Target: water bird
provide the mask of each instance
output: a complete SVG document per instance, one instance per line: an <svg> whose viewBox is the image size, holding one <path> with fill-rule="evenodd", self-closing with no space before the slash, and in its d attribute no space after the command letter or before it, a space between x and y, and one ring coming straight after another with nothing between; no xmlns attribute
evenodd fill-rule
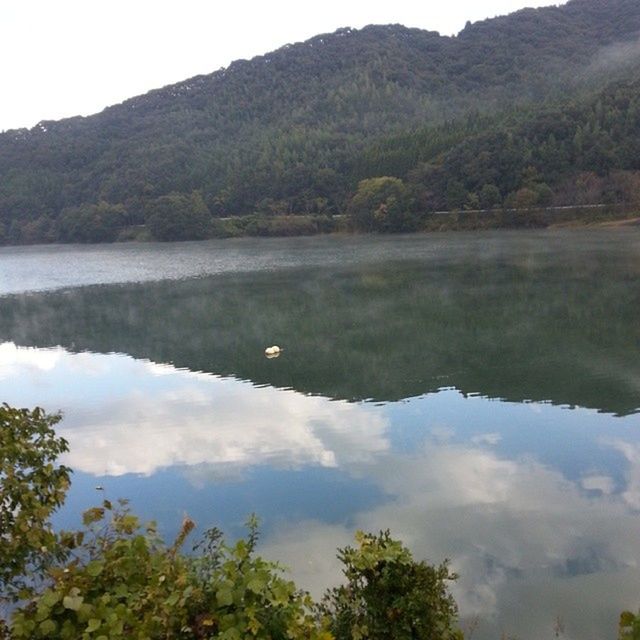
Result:
<svg viewBox="0 0 640 640"><path fill-rule="evenodd" d="M274 346L268 347L265 350L265 354L268 358L272 358L277 357L281 354L282 350L279 346L275 345Z"/></svg>

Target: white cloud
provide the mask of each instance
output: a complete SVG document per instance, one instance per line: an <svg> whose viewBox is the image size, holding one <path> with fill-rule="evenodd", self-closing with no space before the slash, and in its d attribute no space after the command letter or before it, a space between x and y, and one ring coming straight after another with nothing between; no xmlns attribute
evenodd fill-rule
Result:
<svg viewBox="0 0 640 640"><path fill-rule="evenodd" d="M606 495L611 494L615 488L615 483L612 477L604 475L591 475L581 478L581 485L585 490L592 491L598 491Z"/></svg>
<svg viewBox="0 0 640 640"><path fill-rule="evenodd" d="M444 5L401 0L391 3L381 0L371 0L366 3L323 2L301 4L292 0L276 0L269 2L218 3L205 0L150 0L95 2L83 0L4 0L0 6L0 57L7 62L0 70L0 81L4 89L0 129L30 126L41 120L89 114L130 97L198 74L209 73L239 58L248 58L270 51L290 42L298 41L345 26L358 27L373 23L400 23L450 34L459 31L466 21L507 13L522 7L549 5L549 1L490 0L480 3L469 0L454 0Z"/></svg>
<svg viewBox="0 0 640 640"><path fill-rule="evenodd" d="M209 380L208 387L186 383L169 391L151 396L134 390L125 397L113 398L109 405L101 408L102 420L92 417L90 425L85 425L84 415L71 411L59 432L70 441L71 451L66 462L74 469L98 475L119 475L127 473L151 474L162 468L179 465L212 465L233 470L267 462L276 467L295 468L305 465L332 467L359 461L389 447L384 435L385 424L377 417L353 405L338 403L327 404L324 399L304 396L292 391L262 389L222 380Z"/></svg>
<svg viewBox="0 0 640 640"><path fill-rule="evenodd" d="M314 465L325 467L352 466L369 461L372 456L389 448L386 420L371 408L345 402L328 402L325 398L302 395L294 391L255 387L249 383L182 370L121 355L71 354L62 349L39 349L17 348L12 343L0 345L0 377L15 382L15 387L5 385L5 400L21 405L29 404L32 383L36 386L46 408L64 409L65 418L57 430L71 443L64 462L76 470L97 475L151 474L160 469L172 466L214 465L218 475L233 474L244 468L265 463L284 468ZM33 370L47 374L28 384Z"/></svg>
<svg viewBox="0 0 640 640"><path fill-rule="evenodd" d="M385 413L373 406L334 402L289 391L254 387L250 384L115 355L71 354L62 349L40 350L0 346L4 399L25 398L29 371L42 372L37 393L44 392L51 406L67 408L61 432L71 441L70 467L93 474L150 473L169 466L183 465L185 474L193 483L240 477L249 466L264 464L290 469L310 465L340 468L366 478L390 499L371 509L354 514L348 524L282 522L264 543L261 551L293 568L296 581L317 594L340 578L340 568L334 557L335 548L349 543L356 528L373 531L388 527L407 543L417 557L437 562L449 556L460 577L453 591L465 616L481 615L484 628L473 637L499 637L502 632L532 639L551 637L556 614L562 616L567 638L594 639L613 634L616 613L624 607L637 608L640 556L637 535L640 501L640 445L617 438L602 442L624 456L626 484L619 493L612 477L593 471L574 482L529 456L509 460L492 449L500 437L489 428L467 444L458 444L448 437L454 431L443 422L437 422L439 438L430 438L411 454L392 452ZM109 386L108 400L91 389Z"/></svg>
<svg viewBox="0 0 640 640"><path fill-rule="evenodd" d="M14 343L10 342L0 343L0 379L7 378L15 375L15 369L19 367L26 373L47 372L53 370L57 365L60 359L62 351L55 349L18 348Z"/></svg>
<svg viewBox="0 0 640 640"><path fill-rule="evenodd" d="M451 440L455 435L455 430L451 427L443 425L436 425L430 429L429 432L431 436L435 441L443 443Z"/></svg>
<svg viewBox="0 0 640 640"><path fill-rule="evenodd" d="M640 444L627 442L621 439L613 439L611 440L603 439L603 443L608 445L622 454L629 463L626 474L627 483L626 488L622 495L627 504L632 508L640 511Z"/></svg>
<svg viewBox="0 0 640 640"><path fill-rule="evenodd" d="M596 639L615 632L616 616L623 607L636 607L640 562L640 548L637 543L638 518L622 499L604 495L595 499L561 474L530 459L506 460L485 449L432 442L411 457L390 454L376 458L366 471L382 490L396 498L356 516L349 528L308 521L277 530L263 546L265 553L294 568L293 577L318 596L325 587L340 580L340 568L335 561L324 565L319 557L333 557L331 550L350 541L356 528L373 531L390 526L394 535L404 540L417 556L437 563L448 556L460 577L452 589L465 619L481 616L480 627L474 637L500 637L501 633L534 639L552 637L556 616L561 615L567 638Z"/></svg>
<svg viewBox="0 0 640 640"><path fill-rule="evenodd" d="M497 433L486 433L473 437L471 441L474 444L480 445L495 446L500 442L502 438L501 434Z"/></svg>

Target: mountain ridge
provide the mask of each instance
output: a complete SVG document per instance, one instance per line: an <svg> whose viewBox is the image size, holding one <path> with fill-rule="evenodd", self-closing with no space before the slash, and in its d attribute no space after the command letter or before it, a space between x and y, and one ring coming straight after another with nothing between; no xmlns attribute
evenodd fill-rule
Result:
<svg viewBox="0 0 640 640"><path fill-rule="evenodd" d="M256 212L318 214L344 212L359 179L377 176L356 174L350 169L374 141L457 122L462 132L469 114L486 114L499 123L501 111L525 112L545 103L589 99L614 79L632 77L640 62L640 6L630 0L571 0L565 5L530 9L468 25L455 37L397 25L370 25L361 29L344 28L259 56L134 97L91 116L39 122L33 129L14 129L0 135L0 241L83 240L73 231L65 230L65 218L74 220L66 228L92 225L94 219L109 217L112 230L98 239L115 239L123 228L146 225L168 207L166 199L181 194L184 211L195 206L213 216L232 216ZM615 59L615 51L623 52L623 63L612 69L605 61ZM101 203L109 204L98 214L94 208ZM205 234L201 225L194 237Z"/></svg>

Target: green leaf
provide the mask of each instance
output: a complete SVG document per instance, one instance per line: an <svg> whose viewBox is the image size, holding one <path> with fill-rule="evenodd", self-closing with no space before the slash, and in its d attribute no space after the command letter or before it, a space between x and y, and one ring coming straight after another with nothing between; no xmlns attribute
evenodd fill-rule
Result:
<svg viewBox="0 0 640 640"><path fill-rule="evenodd" d="M61 594L55 591L51 590L46 590L41 599L42 604L50 608L59 602L61 598Z"/></svg>
<svg viewBox="0 0 640 640"><path fill-rule="evenodd" d="M263 593L265 586L265 582L259 578L254 578L249 581L247 585L247 589L252 592L259 595L259 594Z"/></svg>
<svg viewBox="0 0 640 640"><path fill-rule="evenodd" d="M272 591L274 599L276 603L283 604L287 603L291 594L290 590L287 588L286 584L279 582L273 586Z"/></svg>
<svg viewBox="0 0 640 640"><path fill-rule="evenodd" d="M179 594L174 592L167 598L166 603L169 607L173 607L178 603L180 596Z"/></svg>
<svg viewBox="0 0 640 640"><path fill-rule="evenodd" d="M126 514L119 518L116 525L116 530L123 532L127 534L132 534L139 526L139 521L137 517L131 514Z"/></svg>
<svg viewBox="0 0 640 640"><path fill-rule="evenodd" d="M103 622L99 619L93 618L91 618L88 622L86 630L87 632L92 633L97 630L99 629Z"/></svg>
<svg viewBox="0 0 640 640"><path fill-rule="evenodd" d="M88 575L92 577L96 577L102 573L103 569L103 563L98 561L92 561L87 564L86 569Z"/></svg>
<svg viewBox="0 0 640 640"><path fill-rule="evenodd" d="M46 637L48 637L55 633L57 626L55 622L51 620L45 620L39 624L39 628L42 633Z"/></svg>
<svg viewBox="0 0 640 640"><path fill-rule="evenodd" d="M63 606L67 609L75 611L79 610L83 602L83 597L78 595L73 596L69 595L63 598Z"/></svg>
<svg viewBox="0 0 640 640"><path fill-rule="evenodd" d="M40 602L37 607L35 617L37 621L41 621L49 618L51 612L49 607Z"/></svg>
<svg viewBox="0 0 640 640"><path fill-rule="evenodd" d="M85 511L83 514L83 524L86 526L99 521L104 517L104 508L95 507Z"/></svg>
<svg viewBox="0 0 640 640"><path fill-rule="evenodd" d="M220 589L216 594L216 599L219 606L230 606L233 602L233 598L231 589Z"/></svg>

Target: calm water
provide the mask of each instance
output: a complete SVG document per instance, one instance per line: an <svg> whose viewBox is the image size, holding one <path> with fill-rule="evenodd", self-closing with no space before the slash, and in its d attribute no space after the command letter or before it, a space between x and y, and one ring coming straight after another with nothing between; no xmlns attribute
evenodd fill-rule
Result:
<svg viewBox="0 0 640 640"><path fill-rule="evenodd" d="M498 639L502 633L533 640L553 638L558 624L568 638L584 640L614 637L619 610L640 605L640 231L603 231L464 234L383 238L328 238L92 247L38 247L0 250L0 401L65 412L59 430L72 444L66 462L75 470L73 486L59 524L77 525L77 512L99 500L94 487L102 484L110 497L127 496L141 515L158 520L166 536L172 536L186 511L204 528L215 523L234 536L253 510L263 518L262 553L290 565L297 581L317 594L339 578L333 550L349 542L355 529L390 528L420 556L436 561L449 557L460 578L454 588L465 625L475 625L474 639ZM282 357L267 361L262 350L272 343L285 348Z"/></svg>

